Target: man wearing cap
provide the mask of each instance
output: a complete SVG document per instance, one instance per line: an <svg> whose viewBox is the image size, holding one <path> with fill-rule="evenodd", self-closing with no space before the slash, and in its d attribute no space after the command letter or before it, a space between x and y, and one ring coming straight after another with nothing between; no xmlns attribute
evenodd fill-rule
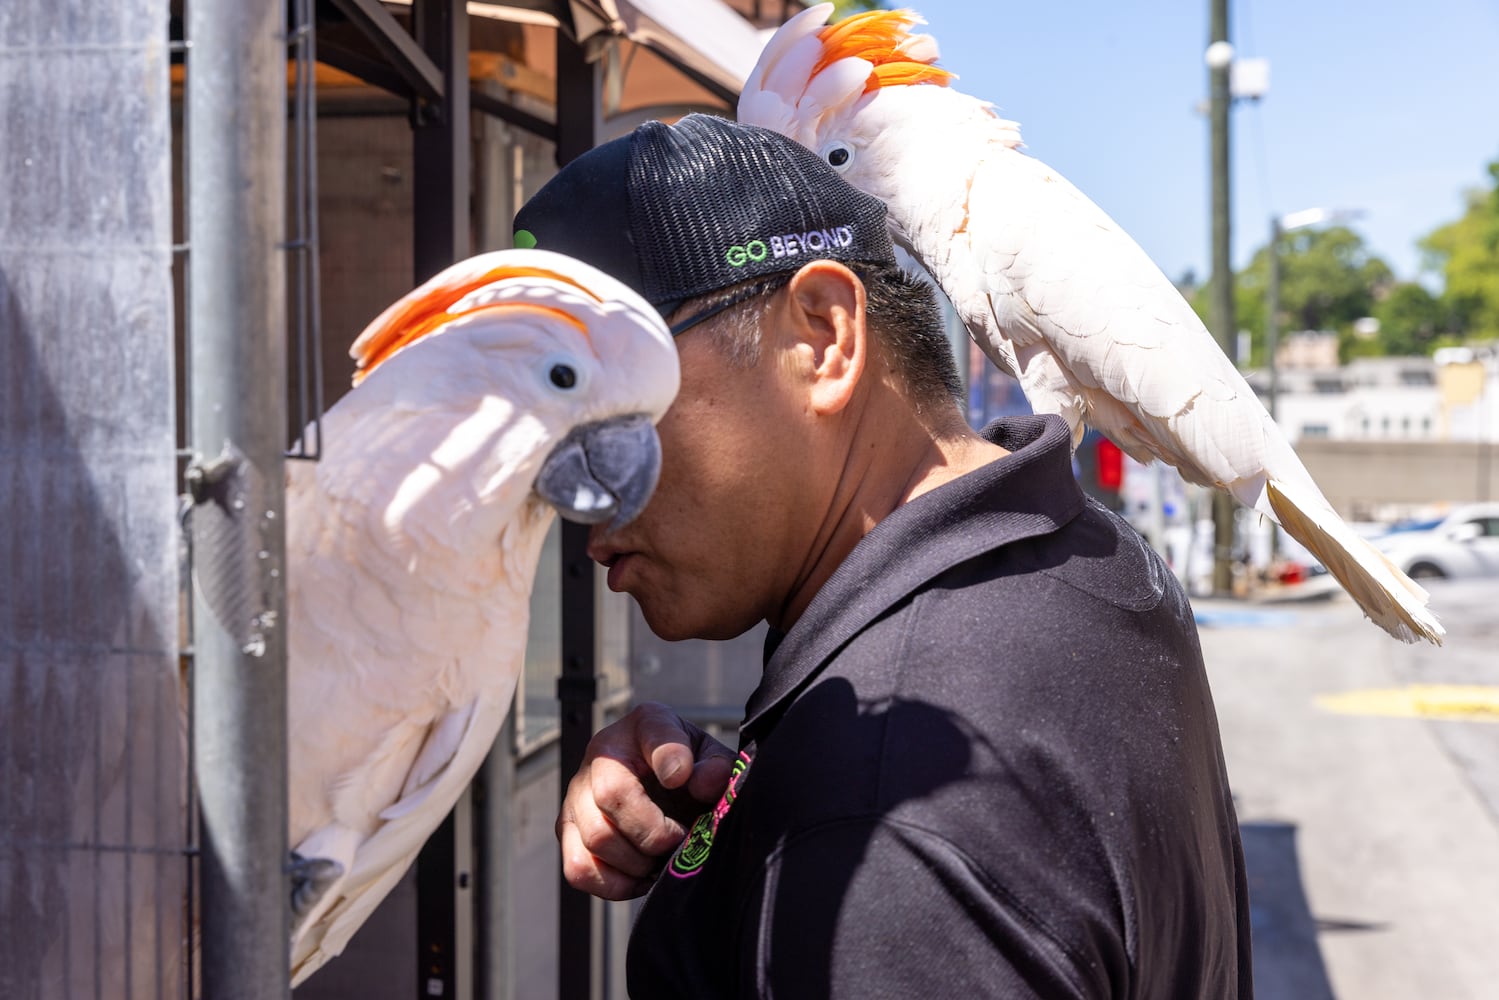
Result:
<svg viewBox="0 0 1499 1000"><path fill-rule="evenodd" d="M931 992L981 997L1249 997L1249 922L1242 854L1214 714L1190 611L1174 578L1128 526L1081 494L1070 470L1070 433L1058 417L1018 418L972 432L955 403L960 388L931 290L898 272L880 203L848 186L819 157L768 131L694 114L671 127L653 122L570 163L517 216L517 242L576 255L628 282L659 308L678 337L683 389L660 426L664 460L659 488L642 517L613 533L595 526L589 553L608 568L609 587L635 596L651 629L666 639L734 637L764 619L770 626L762 682L748 703L737 750L722 746L660 705L645 705L596 735L557 820L566 877L572 885L614 900L648 893L629 942L628 983L632 997L912 997Z"/></svg>

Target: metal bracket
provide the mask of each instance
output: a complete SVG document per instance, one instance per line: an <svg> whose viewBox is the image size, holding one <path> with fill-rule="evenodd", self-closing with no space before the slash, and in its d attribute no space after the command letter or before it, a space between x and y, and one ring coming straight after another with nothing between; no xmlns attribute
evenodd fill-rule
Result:
<svg viewBox="0 0 1499 1000"><path fill-rule="evenodd" d="M594 674L581 675L564 673L557 678L556 689L558 700L564 704L591 704L597 699L598 685L598 677Z"/></svg>
<svg viewBox="0 0 1499 1000"><path fill-rule="evenodd" d="M184 479L188 493L194 504L203 504L215 495L217 487L225 481L234 470L236 459L227 449L217 457L206 461L199 456L193 459L184 472Z"/></svg>

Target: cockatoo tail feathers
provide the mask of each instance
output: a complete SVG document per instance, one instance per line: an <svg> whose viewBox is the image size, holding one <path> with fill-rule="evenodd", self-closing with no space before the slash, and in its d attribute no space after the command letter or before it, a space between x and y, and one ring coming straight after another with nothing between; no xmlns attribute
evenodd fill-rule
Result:
<svg viewBox="0 0 1499 1000"><path fill-rule="evenodd" d="M1360 605L1369 618L1396 637L1411 643L1420 638L1439 645L1445 631L1425 607L1429 594L1401 572L1387 557L1361 538L1317 496L1298 495L1303 489L1297 484L1273 481L1267 482L1268 499L1282 525L1320 557L1327 569Z"/></svg>

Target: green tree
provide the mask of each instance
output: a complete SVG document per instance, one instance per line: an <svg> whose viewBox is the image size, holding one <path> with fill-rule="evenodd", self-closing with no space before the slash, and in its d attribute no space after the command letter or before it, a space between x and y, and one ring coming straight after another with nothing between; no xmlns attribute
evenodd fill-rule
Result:
<svg viewBox="0 0 1499 1000"><path fill-rule="evenodd" d="M1380 324L1378 343L1385 355L1428 355L1439 343L1439 339L1457 332L1458 321L1448 303L1417 283L1399 283L1380 301L1375 304L1373 314Z"/></svg>
<svg viewBox="0 0 1499 1000"><path fill-rule="evenodd" d="M1469 192L1467 209L1462 217L1433 231L1420 242L1429 267L1441 274L1444 284L1441 299L1458 332L1470 339L1499 339L1499 160L1486 167L1493 185L1488 189Z"/></svg>
<svg viewBox="0 0 1499 1000"><path fill-rule="evenodd" d="M833 23L841 20L850 15L868 10L885 9L889 5L883 0L831 0L834 4L834 11L828 22Z"/></svg>
<svg viewBox="0 0 1499 1000"><path fill-rule="evenodd" d="M1389 265L1369 251L1361 236L1345 227L1337 227L1297 230L1283 236L1280 251L1279 328L1282 336L1304 330L1336 330L1340 336L1340 350L1345 354L1358 352L1352 326L1359 318L1371 315L1376 300L1394 281ZM1260 366L1266 362L1264 345L1270 258L1268 245L1260 248L1235 279L1236 326L1251 333L1251 357L1239 360L1245 365ZM1201 316L1208 316L1210 285L1203 285L1192 302Z"/></svg>

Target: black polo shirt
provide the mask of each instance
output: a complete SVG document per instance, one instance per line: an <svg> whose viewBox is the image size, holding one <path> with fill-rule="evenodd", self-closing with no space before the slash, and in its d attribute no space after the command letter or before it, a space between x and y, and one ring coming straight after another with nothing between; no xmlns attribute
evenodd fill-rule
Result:
<svg viewBox="0 0 1499 1000"><path fill-rule="evenodd" d="M722 803L699 820L649 892L628 947L628 983L635 998L1109 997L1248 998L1251 994L1248 908L1241 848L1212 705L1190 608L1175 579L1130 527L1082 495L1071 473L1068 429L1059 418L1001 420L984 433L1014 453L897 508L856 546L789 632L768 642L764 679L747 706L739 762Z"/></svg>

